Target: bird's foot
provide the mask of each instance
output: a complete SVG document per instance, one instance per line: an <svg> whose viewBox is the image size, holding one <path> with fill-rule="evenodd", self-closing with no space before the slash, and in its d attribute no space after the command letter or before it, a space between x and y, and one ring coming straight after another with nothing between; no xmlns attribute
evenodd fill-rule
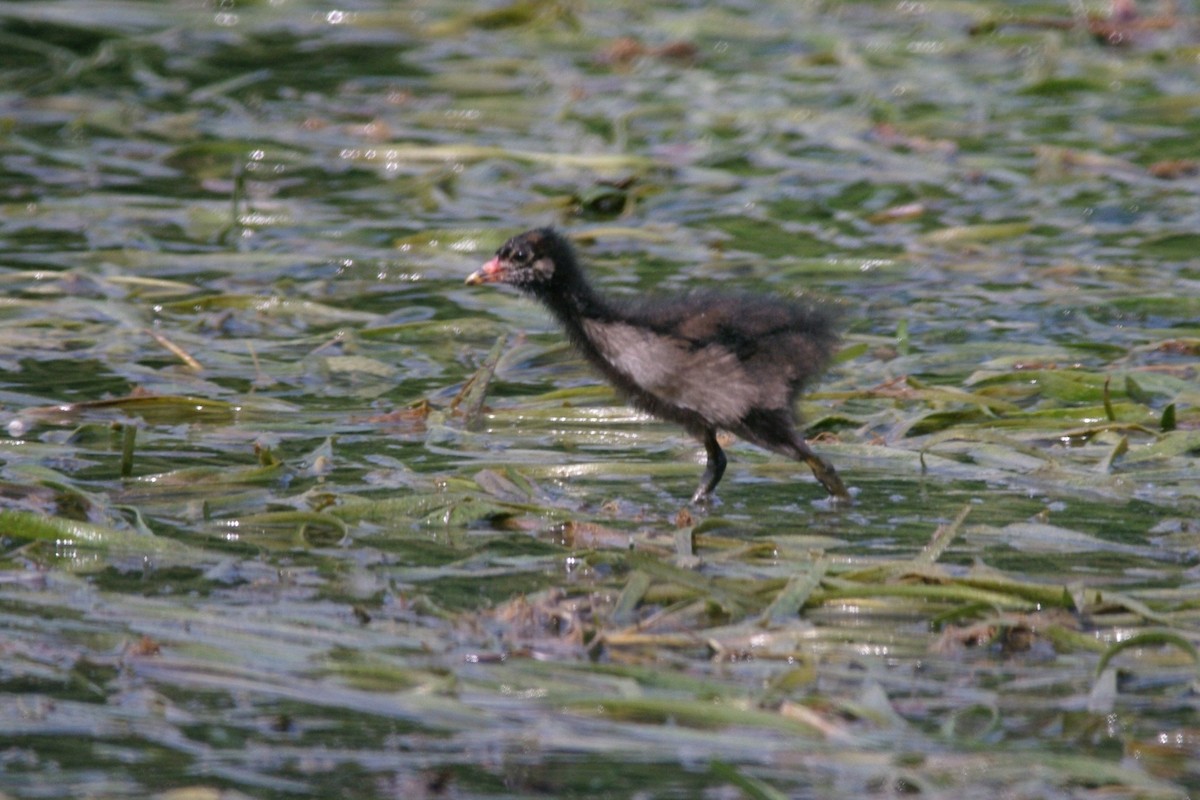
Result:
<svg viewBox="0 0 1200 800"><path fill-rule="evenodd" d="M844 506L852 504L852 497L832 465L814 454L806 460L818 482L825 488L829 495L829 499L835 504Z"/></svg>
<svg viewBox="0 0 1200 800"><path fill-rule="evenodd" d="M701 485L695 492L691 499L691 505L703 510L708 510L720 503L714 492Z"/></svg>
<svg viewBox="0 0 1200 800"><path fill-rule="evenodd" d="M837 512L845 511L851 508L854 504L853 495L848 492L844 495L831 493L826 496L812 502L813 506L826 511Z"/></svg>

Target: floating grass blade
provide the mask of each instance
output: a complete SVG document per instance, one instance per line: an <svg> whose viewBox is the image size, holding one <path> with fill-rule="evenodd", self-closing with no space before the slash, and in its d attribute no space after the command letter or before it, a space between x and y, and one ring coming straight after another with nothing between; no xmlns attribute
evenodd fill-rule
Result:
<svg viewBox="0 0 1200 800"><path fill-rule="evenodd" d="M1096 471L1106 473L1111 471L1114 461L1128 452L1129 448L1128 436L1121 436L1116 443L1111 447L1106 455L1095 467Z"/></svg>
<svg viewBox="0 0 1200 800"><path fill-rule="evenodd" d="M711 762L710 771L713 776L738 788L750 800L787 800L787 795L775 789L764 781L745 775L733 765L723 762Z"/></svg>
<svg viewBox="0 0 1200 800"><path fill-rule="evenodd" d="M122 451L119 474L123 478L127 478L132 475L135 446L137 430L137 426L130 424L122 426Z"/></svg>
<svg viewBox="0 0 1200 800"><path fill-rule="evenodd" d="M52 406L31 408L23 411L23 415L60 424L64 424L89 415L112 417L114 412L139 417L150 424L172 424L197 421L218 422L231 422L241 409L238 405L222 400L182 395L160 395L134 394L121 397Z"/></svg>
<svg viewBox="0 0 1200 800"><path fill-rule="evenodd" d="M627 154L603 154L559 153L470 144L438 145L393 144L356 152L352 155L357 161L402 162L461 162L470 163L492 159L516 161L558 167L569 167L591 169L601 172L623 172L633 169L649 169L656 165L653 160L642 156Z"/></svg>
<svg viewBox="0 0 1200 800"><path fill-rule="evenodd" d="M736 615L746 604L746 599L739 597L733 592L716 585L713 580L686 569L682 569L665 563L651 556L639 553L631 553L625 556L630 566L643 571L661 581L674 583L698 593L701 598L718 602L730 613Z"/></svg>
<svg viewBox="0 0 1200 800"><path fill-rule="evenodd" d="M646 591L652 583L652 579L649 574L641 570L633 570L628 576L610 616L612 624L621 627L631 625L636 619L636 610Z"/></svg>
<svg viewBox="0 0 1200 800"><path fill-rule="evenodd" d="M933 534L930 541L916 557L914 561L919 564L932 564L936 563L958 534L964 521L970 513L972 506L966 505L959 511L954 520L947 524L940 524Z"/></svg>
<svg viewBox="0 0 1200 800"><path fill-rule="evenodd" d="M469 430L477 430L482 423L484 405L497 364L503 352L507 337L503 334L498 336L483 363L465 383L450 405L451 410L461 410L464 418L464 425Z"/></svg>
<svg viewBox="0 0 1200 800"><path fill-rule="evenodd" d="M1200 653L1195 644L1182 635L1170 630L1153 630L1140 632L1109 647L1099 660L1095 669L1095 674L1099 675L1108 665L1113 658L1125 650L1143 648L1170 646L1180 649L1190 658L1200 675Z"/></svg>
<svg viewBox="0 0 1200 800"><path fill-rule="evenodd" d="M0 510L0 529L7 537L57 542L62 545L90 547L122 554L141 554L147 557L190 559L196 559L199 554L197 549L176 540L159 536L150 536L106 526L18 510Z"/></svg>
<svg viewBox="0 0 1200 800"><path fill-rule="evenodd" d="M159 344L178 358L190 369L198 372L203 369L202 365L196 358L158 331L148 328L144 331Z"/></svg>
<svg viewBox="0 0 1200 800"><path fill-rule="evenodd" d="M818 558L810 563L807 570L792 575L785 586L767 607L759 618L759 624L765 626L779 626L794 621L805 604L827 573L830 564L823 558Z"/></svg>

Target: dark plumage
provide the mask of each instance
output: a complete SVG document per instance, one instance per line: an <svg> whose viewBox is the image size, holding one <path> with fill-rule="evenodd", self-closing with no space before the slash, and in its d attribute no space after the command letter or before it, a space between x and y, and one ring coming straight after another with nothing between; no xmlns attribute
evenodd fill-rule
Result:
<svg viewBox="0 0 1200 800"><path fill-rule="evenodd" d="M705 445L709 461L692 502L707 502L723 474L727 462L715 434L723 429L759 446L805 462L830 495L844 501L850 497L833 467L811 450L795 428L794 400L805 384L826 366L838 342L833 314L815 305L766 296L732 293L700 292L623 302L598 295L587 282L569 243L552 229L535 229L512 238L497 251L496 256L467 278L467 284L506 283L541 301L557 318L576 347L632 405L655 416L681 424Z"/></svg>

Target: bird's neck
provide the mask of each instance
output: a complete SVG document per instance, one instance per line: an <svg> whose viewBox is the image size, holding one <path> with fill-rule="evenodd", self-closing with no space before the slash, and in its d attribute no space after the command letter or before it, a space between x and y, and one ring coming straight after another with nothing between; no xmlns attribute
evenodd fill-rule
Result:
<svg viewBox="0 0 1200 800"><path fill-rule="evenodd" d="M541 298L546 306L561 323L569 328L573 325L577 327L583 319L609 318L613 312L612 306L607 299L593 289L581 276L570 283L565 290L557 291Z"/></svg>
<svg viewBox="0 0 1200 800"><path fill-rule="evenodd" d="M599 358L599 354L585 330L584 323L589 322L608 322L617 320L619 314L612 304L602 295L594 290L586 281L579 279L570 286L568 291L557 292L542 298L545 305L560 324L573 342L578 347L591 359Z"/></svg>

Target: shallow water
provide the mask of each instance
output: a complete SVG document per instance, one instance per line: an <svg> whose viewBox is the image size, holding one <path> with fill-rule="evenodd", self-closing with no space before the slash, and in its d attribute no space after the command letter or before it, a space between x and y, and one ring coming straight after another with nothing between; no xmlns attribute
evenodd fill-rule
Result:
<svg viewBox="0 0 1200 800"><path fill-rule="evenodd" d="M1065 16L1060 4L839 3L583 4L533 1L479 10L474 4L150 3L29 3L0 5L0 243L0 393L7 436L0 439L0 789L12 797L292 795L387 797L867 796L1186 797L1200 789L1196 695L1200 304L1195 20L1146 3L1133 23ZM850 509L831 507L804 467L734 441L718 505L706 514L684 508L703 466L696 443L623 407L567 348L544 311L511 293L461 283L509 234L546 223L573 234L597 284L615 294L717 287L815 295L845 308L843 355L800 405L810 435L857 495Z"/></svg>

